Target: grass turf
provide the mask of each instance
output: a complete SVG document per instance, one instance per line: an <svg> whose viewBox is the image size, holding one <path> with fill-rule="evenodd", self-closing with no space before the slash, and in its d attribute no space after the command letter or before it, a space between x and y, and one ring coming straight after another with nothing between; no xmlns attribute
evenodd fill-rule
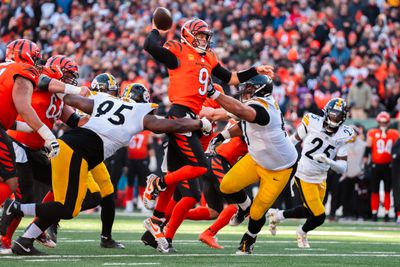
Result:
<svg viewBox="0 0 400 267"><path fill-rule="evenodd" d="M321 227L309 234L311 249L307 250L297 248L295 237L295 230L300 221L288 221L279 226L277 236L270 236L266 225L258 237L253 256L238 256L234 255L242 235L246 230L246 226L232 227L227 227L218 234L220 243L225 246L225 250L214 250L197 241L198 234L208 227L211 222L200 222L186 221L179 230L175 238L174 245L179 254L163 255L141 243L140 237L143 232L142 217L118 215L115 222L113 238L125 244L126 250L103 249L99 247L99 236L101 225L99 215L81 215L77 218L69 221L62 221L59 233L58 247L54 249L47 249L38 244L34 245L49 255L44 256L24 257L9 255L0 255L0 266L140 266L279 266L395 266L399 266L400 258L400 227L392 223L359 223L331 223L327 222ZM21 234L23 228L30 222L31 218L25 218L16 236Z"/></svg>

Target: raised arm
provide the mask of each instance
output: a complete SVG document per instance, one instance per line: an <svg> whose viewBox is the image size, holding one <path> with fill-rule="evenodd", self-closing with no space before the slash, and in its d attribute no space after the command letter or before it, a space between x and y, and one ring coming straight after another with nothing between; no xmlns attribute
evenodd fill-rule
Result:
<svg viewBox="0 0 400 267"><path fill-rule="evenodd" d="M246 70L237 72L238 71L230 71L223 67L219 64L218 64L213 68L212 73L214 75L219 79L230 85L237 85L246 81L259 74L269 75L272 79L274 76L274 69L272 66L268 65L256 66L258 67L252 67Z"/></svg>
<svg viewBox="0 0 400 267"><path fill-rule="evenodd" d="M211 128L211 124L208 120L204 118L200 120L196 120L184 118L180 118L172 120L168 119L161 119L149 114L144 117L143 123L144 129L149 130L155 133L173 133L175 132L180 133L191 132L199 130L206 131Z"/></svg>
<svg viewBox="0 0 400 267"><path fill-rule="evenodd" d="M79 95L65 95L63 99L65 104L78 109L82 111L87 114L92 114L94 105L94 100L89 98L83 97Z"/></svg>

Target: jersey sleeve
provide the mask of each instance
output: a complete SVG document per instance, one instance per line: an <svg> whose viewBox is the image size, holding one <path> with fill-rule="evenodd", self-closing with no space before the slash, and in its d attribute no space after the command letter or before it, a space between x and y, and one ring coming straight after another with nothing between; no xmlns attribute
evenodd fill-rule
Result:
<svg viewBox="0 0 400 267"><path fill-rule="evenodd" d="M153 110L158 108L158 105L154 103L138 103L136 104L135 105L135 114L136 120L141 122L141 131L145 130L144 129L143 121L144 117L148 114Z"/></svg>
<svg viewBox="0 0 400 267"><path fill-rule="evenodd" d="M343 145L338 149L337 156L338 157L346 157L348 153L348 145L347 143Z"/></svg>
<svg viewBox="0 0 400 267"><path fill-rule="evenodd" d="M170 40L166 42L163 47L167 49L173 53L173 54L179 58L182 52L182 44L175 40Z"/></svg>
<svg viewBox="0 0 400 267"><path fill-rule="evenodd" d="M310 114L308 113L304 115L302 119L301 123L304 127L304 129L306 133L308 132L308 128L310 124Z"/></svg>
<svg viewBox="0 0 400 267"><path fill-rule="evenodd" d="M219 61L219 60L216 54L213 50L211 50L209 51L210 55L210 60L211 68L213 69L218 65Z"/></svg>
<svg viewBox="0 0 400 267"><path fill-rule="evenodd" d="M13 66L15 66L13 70L13 77L16 78L16 76L20 76L25 78L31 81L34 87L36 87L39 79L40 74L36 67L26 64L16 64Z"/></svg>

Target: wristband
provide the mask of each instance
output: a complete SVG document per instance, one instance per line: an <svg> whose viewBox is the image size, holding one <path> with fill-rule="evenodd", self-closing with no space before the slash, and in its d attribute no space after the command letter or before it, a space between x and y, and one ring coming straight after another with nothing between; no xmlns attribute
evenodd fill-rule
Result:
<svg viewBox="0 0 400 267"><path fill-rule="evenodd" d="M49 83L50 83L52 79L45 75L40 75L37 87L39 88L37 89L44 91L48 91Z"/></svg>
<svg viewBox="0 0 400 267"><path fill-rule="evenodd" d="M67 94L80 94L81 90L81 88L79 87L68 84L65 84L65 88L64 93Z"/></svg>
<svg viewBox="0 0 400 267"><path fill-rule="evenodd" d="M219 91L215 90L214 94L208 97L214 100L219 97L221 93Z"/></svg>
<svg viewBox="0 0 400 267"><path fill-rule="evenodd" d="M231 136L228 130L223 130L221 133L221 134L224 138L226 140L227 139L231 139Z"/></svg>
<svg viewBox="0 0 400 267"><path fill-rule="evenodd" d="M45 140L51 140L56 139L54 135L51 131L47 126L43 124L38 130L37 133Z"/></svg>
<svg viewBox="0 0 400 267"><path fill-rule="evenodd" d="M77 127L79 122L81 118L77 113L73 113L67 120L66 123L69 127L73 128Z"/></svg>

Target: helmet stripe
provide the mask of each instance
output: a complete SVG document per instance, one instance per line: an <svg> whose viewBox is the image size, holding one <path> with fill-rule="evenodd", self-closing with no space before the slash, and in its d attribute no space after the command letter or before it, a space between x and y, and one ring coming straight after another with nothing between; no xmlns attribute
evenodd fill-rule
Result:
<svg viewBox="0 0 400 267"><path fill-rule="evenodd" d="M63 56L62 55L59 65L60 63L60 67L63 67L61 68L66 67L62 65L64 60L67 58Z"/></svg>
<svg viewBox="0 0 400 267"><path fill-rule="evenodd" d="M115 85L114 81L111 76L111 75L107 73L108 79L109 77L110 87L116 86Z"/></svg>
<svg viewBox="0 0 400 267"><path fill-rule="evenodd" d="M22 60L22 53L23 47L25 43L25 39L24 38L19 49L18 54L19 60Z"/></svg>

